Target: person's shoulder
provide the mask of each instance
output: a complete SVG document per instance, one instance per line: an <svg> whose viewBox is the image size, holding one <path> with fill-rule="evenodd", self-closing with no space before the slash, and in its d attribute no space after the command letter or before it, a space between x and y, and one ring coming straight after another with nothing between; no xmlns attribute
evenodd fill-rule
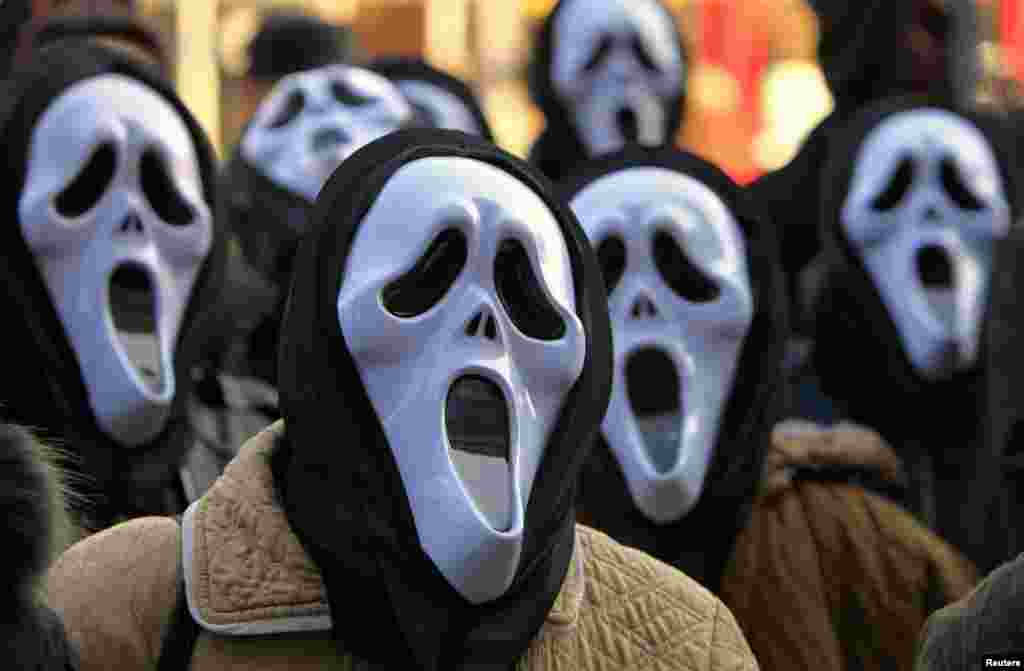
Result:
<svg viewBox="0 0 1024 671"><path fill-rule="evenodd" d="M757 664L745 637L731 612L719 598L683 572L640 551L621 544L603 533L577 524L578 538L583 550L586 591L583 617L608 627L607 635L620 640L628 648L631 642L642 641L647 654L658 658L670 668L687 669L757 669Z"/></svg>
<svg viewBox="0 0 1024 671"><path fill-rule="evenodd" d="M180 547L179 525L173 518L145 517L122 523L87 537L70 547L51 567L46 582L47 602L62 618L69 637L79 650L82 671L115 667L124 669L149 668L160 648L162 631L176 604Z"/></svg>

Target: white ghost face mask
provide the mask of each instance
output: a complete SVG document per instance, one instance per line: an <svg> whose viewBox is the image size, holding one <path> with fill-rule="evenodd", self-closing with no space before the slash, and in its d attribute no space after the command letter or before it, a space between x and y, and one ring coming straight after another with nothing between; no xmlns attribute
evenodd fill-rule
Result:
<svg viewBox="0 0 1024 671"><path fill-rule="evenodd" d="M401 92L411 104L416 109L437 128L456 130L480 136L483 132L475 117L459 97L442 87L426 81L411 79L395 81Z"/></svg>
<svg viewBox="0 0 1024 671"><path fill-rule="evenodd" d="M574 196L571 205L596 250L608 290L614 345L614 374L611 401L602 425L603 434L621 467L636 507L653 522L663 524L681 519L699 500L718 436L721 418L731 393L742 345L753 319L753 300L742 231L724 203L710 188L688 176L662 168L638 166L599 178Z"/></svg>
<svg viewBox="0 0 1024 671"><path fill-rule="evenodd" d="M156 92L133 78L110 74L87 79L68 87L44 112L32 132L24 187L18 207L22 235L36 262L81 369L92 410L101 429L125 447L139 446L155 438L166 425L175 391L174 351L193 287L212 242L212 219L204 199L199 162L190 132L174 107Z"/></svg>
<svg viewBox="0 0 1024 671"><path fill-rule="evenodd" d="M857 157L853 179L841 213L841 228L878 289L913 367L924 379L940 380L975 365L997 240L1007 235L1010 223L1009 208L996 158L984 135L969 120L940 109L918 109L889 116L867 136Z"/></svg>
<svg viewBox="0 0 1024 671"><path fill-rule="evenodd" d="M286 76L278 83L257 111L241 142L241 153L247 162L277 184L312 203L326 180L343 160L369 142L401 128L412 119L412 109L397 88L385 78L364 69L335 65Z"/></svg>
<svg viewBox="0 0 1024 671"><path fill-rule="evenodd" d="M653 147L668 142L669 101L681 94L684 81L684 62L671 17L661 6L652 0L567 0L553 26L551 76L554 90L568 108L575 128L592 155L615 151L630 141Z"/></svg>
<svg viewBox="0 0 1024 671"><path fill-rule="evenodd" d="M558 223L550 209L531 189L496 167L468 158L438 157L412 161L394 173L361 224L350 253L338 302L339 324L398 465L422 547L451 585L472 604L496 599L508 589L517 569L524 536L525 510L547 440L568 393L582 372L586 336L574 309L574 286L568 251Z"/></svg>

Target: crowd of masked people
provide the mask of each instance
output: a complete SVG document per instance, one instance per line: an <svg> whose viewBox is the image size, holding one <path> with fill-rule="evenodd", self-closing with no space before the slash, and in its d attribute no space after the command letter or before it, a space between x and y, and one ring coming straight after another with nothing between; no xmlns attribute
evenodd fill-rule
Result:
<svg viewBox="0 0 1024 671"><path fill-rule="evenodd" d="M2 181L0 284L8 358L0 383L0 537L9 576L0 597L0 665L21 669L644 670L955 670L1011 663L1024 649L1024 507L1017 501L1024 421L1020 276L1022 187L1012 119L957 99L950 60L951 5L918 0L819 1L821 62L837 105L787 166L743 187L714 165L673 145L685 111L688 57L676 23L660 0L560 0L541 27L529 67L530 91L547 124L525 161L496 146L485 114L468 84L415 58L356 58L333 28L301 15L274 15L252 42L250 76L261 94L239 141L223 165L170 82L160 40L131 16L75 17L34 24L26 1L0 4Z"/></svg>

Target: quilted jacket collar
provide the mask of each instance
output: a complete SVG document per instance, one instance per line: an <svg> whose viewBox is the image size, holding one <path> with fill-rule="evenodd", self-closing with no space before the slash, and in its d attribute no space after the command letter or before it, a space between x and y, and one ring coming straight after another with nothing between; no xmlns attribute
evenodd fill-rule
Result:
<svg viewBox="0 0 1024 671"><path fill-rule="evenodd" d="M182 521L183 559L189 609L194 619L206 630L222 636L244 636L327 631L332 627L325 588L319 571L289 527L283 508L276 499L269 462L276 438L284 431L283 421L278 421L249 440L204 497L189 506ZM577 538L569 573L541 632L560 636L577 625L585 589L582 546Z"/></svg>

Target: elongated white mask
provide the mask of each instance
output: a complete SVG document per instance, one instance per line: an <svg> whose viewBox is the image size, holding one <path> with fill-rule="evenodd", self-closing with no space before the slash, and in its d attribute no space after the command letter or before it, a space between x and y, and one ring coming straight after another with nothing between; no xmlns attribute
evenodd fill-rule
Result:
<svg viewBox="0 0 1024 671"><path fill-rule="evenodd" d="M841 213L842 229L855 252L861 257L897 329L903 346L915 370L925 379L940 380L973 366L977 360L981 327L988 295L996 241L1006 236L1010 225L1009 207L996 159L986 137L970 121L945 110L925 108L894 114L872 130L861 146L849 192Z"/></svg>
<svg viewBox="0 0 1024 671"><path fill-rule="evenodd" d="M412 119L412 109L397 88L386 79L365 69L341 65L333 65L287 76L278 83L258 109L241 142L241 152L246 161L276 184L312 203L326 180L343 160L360 148L377 138L400 129Z"/></svg>
<svg viewBox="0 0 1024 671"><path fill-rule="evenodd" d="M175 393L174 350L196 278L213 242L210 208L204 201L200 169L191 134L175 108L156 92L135 79L111 73L75 83L52 102L32 131L25 182L19 204L19 221L23 237L33 255L82 371L91 407L101 429L125 447L139 446L155 438L164 429Z"/></svg>
<svg viewBox="0 0 1024 671"><path fill-rule="evenodd" d="M582 373L586 336L574 309L574 285L568 253L557 219L536 193L510 175L486 163L467 158L439 157L418 159L399 169L382 190L357 232L338 299L339 324L396 459L423 549L454 588L473 604L496 599L508 589L517 569L524 536L525 510L547 440L567 394Z"/></svg>
<svg viewBox="0 0 1024 671"><path fill-rule="evenodd" d="M663 145L672 139L665 135L669 124L669 101L680 95L684 84L684 61L670 14L654 0L568 0L555 19L553 26L551 76L554 90L569 110L577 132L592 155L615 151L630 142L651 146Z"/></svg>
<svg viewBox="0 0 1024 671"><path fill-rule="evenodd" d="M471 111L460 98L443 87L427 81L413 79L395 80L395 83L406 98L434 127L461 131L479 136L483 135L482 129Z"/></svg>
<svg viewBox="0 0 1024 671"><path fill-rule="evenodd" d="M603 434L620 465L636 507L652 521L663 524L681 519L699 501L718 436L721 417L731 393L741 348L753 318L753 302L743 234L727 207L713 191L694 178L661 167L633 167L602 177L581 190L570 203L598 254L609 295L609 305L614 341L614 381L610 405L602 425Z"/></svg>

